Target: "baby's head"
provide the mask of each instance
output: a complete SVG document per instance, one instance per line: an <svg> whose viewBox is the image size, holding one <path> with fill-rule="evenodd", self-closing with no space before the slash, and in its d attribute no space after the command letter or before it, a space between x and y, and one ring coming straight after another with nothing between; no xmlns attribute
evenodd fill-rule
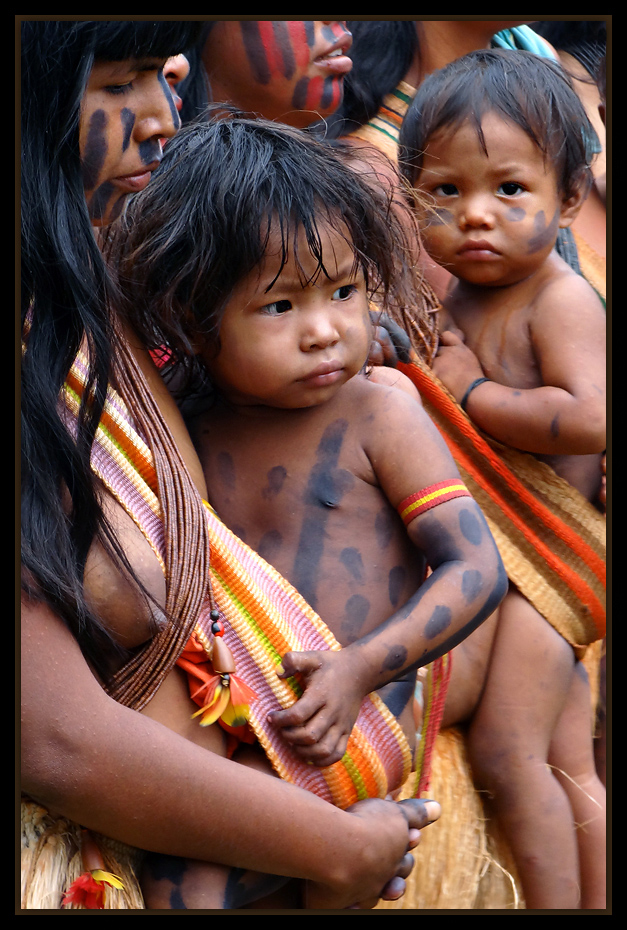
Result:
<svg viewBox="0 0 627 930"><path fill-rule="evenodd" d="M540 150L546 161L554 166L558 190L566 201L582 187L586 192L591 184L590 160L592 156L589 139L594 138L594 132L583 107L566 74L558 63L527 52L495 49L474 51L428 76L419 89L404 120L400 136L399 162L403 174L412 186L418 186L424 153L434 135L457 130L468 120L473 126L480 142L485 150L481 124L487 113L494 113L523 130Z"/></svg>
<svg viewBox="0 0 627 930"><path fill-rule="evenodd" d="M306 242L307 254L300 269L315 259L316 275L325 275L325 263L333 259L321 251L327 230L344 239L353 253L355 265L363 272L369 295L378 292L403 301L403 282L408 289L410 277L403 246L402 229L391 208L390 197L357 176L343 152L296 129L261 119L250 119L222 108L217 119L186 126L166 147L162 164L149 188L131 199L108 251L116 266L125 309L133 323L152 344L165 342L180 359L208 341L218 347L222 315L236 287L261 267L269 251L280 254L278 273Z"/></svg>

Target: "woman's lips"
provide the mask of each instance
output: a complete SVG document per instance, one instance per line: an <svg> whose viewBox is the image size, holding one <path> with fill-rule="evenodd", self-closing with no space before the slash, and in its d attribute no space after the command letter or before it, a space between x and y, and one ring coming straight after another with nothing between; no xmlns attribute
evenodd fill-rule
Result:
<svg viewBox="0 0 627 930"><path fill-rule="evenodd" d="M347 53L352 44L352 36L347 33L334 45L330 47L327 51L314 59L314 65L323 69L333 74L343 75L347 73L352 69L353 65L352 59L348 57Z"/></svg>
<svg viewBox="0 0 627 930"><path fill-rule="evenodd" d="M155 162L147 166L141 168L135 173L117 177L112 180L113 184L128 192L137 192L143 190L147 186L151 179L152 173L158 166L160 162Z"/></svg>

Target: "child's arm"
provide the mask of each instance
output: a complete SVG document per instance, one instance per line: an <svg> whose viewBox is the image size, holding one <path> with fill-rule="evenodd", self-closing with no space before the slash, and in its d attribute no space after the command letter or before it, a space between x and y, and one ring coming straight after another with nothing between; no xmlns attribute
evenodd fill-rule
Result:
<svg viewBox="0 0 627 930"><path fill-rule="evenodd" d="M451 499L421 514L408 524L407 534L425 555L433 573L422 586L416 578L417 592L406 605L370 634L337 652L289 653L282 662L285 675L301 673L306 685L304 696L293 706L272 715L272 719L303 759L326 766L342 757L363 697L412 669L427 664L457 645L497 608L507 589L507 579L494 541L477 503L468 496ZM365 447L383 492L395 508L414 492L449 479L460 481L458 471L440 435L422 408L404 392L380 388L382 401Z"/></svg>
<svg viewBox="0 0 627 930"><path fill-rule="evenodd" d="M605 312L598 299L585 280L574 276L561 276L544 290L534 309L530 327L530 336L542 385L529 389L514 388L491 381L482 382L467 396L466 412L481 429L503 443L530 453L550 455L569 455L602 452L606 444L605 333ZM434 371L460 403L470 385L485 374L476 357L457 336L445 333L442 337L442 345L434 364Z"/></svg>

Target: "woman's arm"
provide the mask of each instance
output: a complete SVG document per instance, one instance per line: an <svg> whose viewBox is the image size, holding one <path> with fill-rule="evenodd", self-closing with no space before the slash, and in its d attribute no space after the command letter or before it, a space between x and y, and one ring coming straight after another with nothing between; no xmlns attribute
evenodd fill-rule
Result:
<svg viewBox="0 0 627 930"><path fill-rule="evenodd" d="M310 900L323 899L326 907L344 907L378 897L387 881L407 867L405 856L414 830L429 820L423 802L400 805L384 801L363 802L346 813L303 790L205 751L152 720L111 700L98 685L68 629L46 606L25 601L22 611L22 789L55 812L98 832L144 849L310 880Z"/></svg>

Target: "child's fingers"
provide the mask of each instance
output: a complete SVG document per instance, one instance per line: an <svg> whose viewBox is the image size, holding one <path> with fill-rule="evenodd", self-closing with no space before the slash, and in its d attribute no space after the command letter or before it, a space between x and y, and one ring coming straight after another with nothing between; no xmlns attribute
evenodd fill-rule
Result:
<svg viewBox="0 0 627 930"><path fill-rule="evenodd" d="M277 667L277 674L279 678L286 678L296 674L307 675L321 667L321 660L319 654L315 652L289 652L284 655L280 666Z"/></svg>

